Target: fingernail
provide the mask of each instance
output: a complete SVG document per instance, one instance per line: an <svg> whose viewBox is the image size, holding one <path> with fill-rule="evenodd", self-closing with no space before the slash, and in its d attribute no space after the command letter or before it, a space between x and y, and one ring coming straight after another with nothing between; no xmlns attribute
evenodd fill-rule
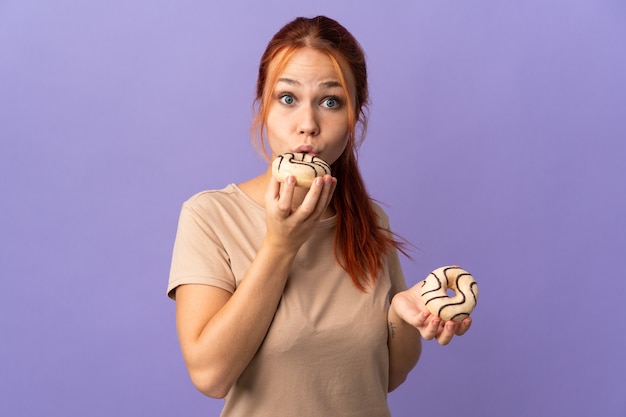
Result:
<svg viewBox="0 0 626 417"><path fill-rule="evenodd" d="M323 185L323 177L316 177L315 181L317 185Z"/></svg>

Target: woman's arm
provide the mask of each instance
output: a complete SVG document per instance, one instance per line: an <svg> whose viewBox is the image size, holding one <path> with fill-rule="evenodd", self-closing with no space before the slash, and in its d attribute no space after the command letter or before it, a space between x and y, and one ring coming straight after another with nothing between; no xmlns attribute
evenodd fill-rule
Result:
<svg viewBox="0 0 626 417"><path fill-rule="evenodd" d="M232 294L219 288L205 285L183 285L176 289L176 307L177 329L183 356L193 383L205 395L216 398L223 398L248 364L258 349L269 328L287 280L288 270L296 253L277 250L264 243L237 290Z"/></svg>
<svg viewBox="0 0 626 417"><path fill-rule="evenodd" d="M392 300L392 305L389 310L388 315L388 338L389 360L389 381L388 392L393 391L405 381L409 373L417 363L421 354L422 343L419 331L414 327L407 323L397 315Z"/></svg>
<svg viewBox="0 0 626 417"><path fill-rule="evenodd" d="M390 358L390 367L389 388L390 392L404 382L408 374L418 361L421 351L421 341L420 336L426 340L435 339L441 345L447 345L455 335L460 336L469 330L471 323L471 318L465 318L460 324L453 321L444 322L438 317L431 314L422 302L420 292L421 282L408 289L398 293L394 296L388 313L389 329L388 341Z"/></svg>
<svg viewBox="0 0 626 417"><path fill-rule="evenodd" d="M193 383L205 395L218 398L224 397L247 366L261 344L268 330L283 292L291 265L300 246L307 240L326 209L334 191L336 180L328 176L313 185L300 206L292 207L295 181L288 181L283 187L272 178L265 197L267 232L259 250L237 289L233 294L215 287L203 285L182 285L176 289L176 317L178 334L184 359Z"/></svg>

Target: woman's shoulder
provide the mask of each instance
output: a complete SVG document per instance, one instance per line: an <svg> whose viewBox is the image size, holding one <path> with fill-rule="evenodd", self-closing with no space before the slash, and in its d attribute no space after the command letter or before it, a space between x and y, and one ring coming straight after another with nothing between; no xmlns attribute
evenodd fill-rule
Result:
<svg viewBox="0 0 626 417"><path fill-rule="evenodd" d="M377 216L380 224L385 227L387 227L389 223L389 217L387 213L383 208L380 203L374 200L369 200L371 201L371 205L373 210Z"/></svg>
<svg viewBox="0 0 626 417"><path fill-rule="evenodd" d="M184 207L202 211L209 211L218 207L226 208L234 206L252 208L256 207L258 205L253 201L235 184L229 184L221 189L211 189L198 192L190 197L183 203Z"/></svg>
<svg viewBox="0 0 626 417"><path fill-rule="evenodd" d="M220 189L210 189L204 190L197 192L187 199L184 203L197 204L201 204L204 202L210 201L214 199L227 198L233 194L236 190L236 186L233 184L227 184L224 188Z"/></svg>

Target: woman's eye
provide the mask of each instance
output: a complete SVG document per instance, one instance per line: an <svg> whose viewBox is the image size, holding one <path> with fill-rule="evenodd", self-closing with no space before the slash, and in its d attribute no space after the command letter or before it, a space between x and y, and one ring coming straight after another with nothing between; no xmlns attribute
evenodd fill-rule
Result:
<svg viewBox="0 0 626 417"><path fill-rule="evenodd" d="M338 98L334 97L328 97L330 98L326 98L323 102L323 106L331 109L336 108L340 106L340 101Z"/></svg>
<svg viewBox="0 0 626 417"><path fill-rule="evenodd" d="M288 94L284 94L279 97L279 101L284 104L289 105L291 105L295 103L295 98L292 96Z"/></svg>

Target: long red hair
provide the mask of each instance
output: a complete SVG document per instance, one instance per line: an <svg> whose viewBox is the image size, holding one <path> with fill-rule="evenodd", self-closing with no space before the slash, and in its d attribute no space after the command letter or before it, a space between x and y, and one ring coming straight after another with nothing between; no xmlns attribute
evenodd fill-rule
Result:
<svg viewBox="0 0 626 417"><path fill-rule="evenodd" d="M348 108L353 109L349 114L349 139L345 151L332 166L332 171L338 182L332 203L337 217L337 226L334 241L336 259L351 277L356 287L364 291L368 285L375 284L379 271L383 268L385 257L389 250L397 249L404 253L403 242L394 239L390 230L381 228L357 164L357 150L365 136L367 124L367 108L369 97L365 56L359 43L343 26L333 19L323 16L311 18L297 18L280 29L270 41L260 61L255 100L257 111L253 126L261 151L268 157L269 153L264 135L270 98L279 74L295 51L304 47L310 47L327 54L335 66L348 99ZM352 102L348 79L354 82L354 103ZM280 54L280 62L273 61ZM271 63L273 71L269 71Z"/></svg>

